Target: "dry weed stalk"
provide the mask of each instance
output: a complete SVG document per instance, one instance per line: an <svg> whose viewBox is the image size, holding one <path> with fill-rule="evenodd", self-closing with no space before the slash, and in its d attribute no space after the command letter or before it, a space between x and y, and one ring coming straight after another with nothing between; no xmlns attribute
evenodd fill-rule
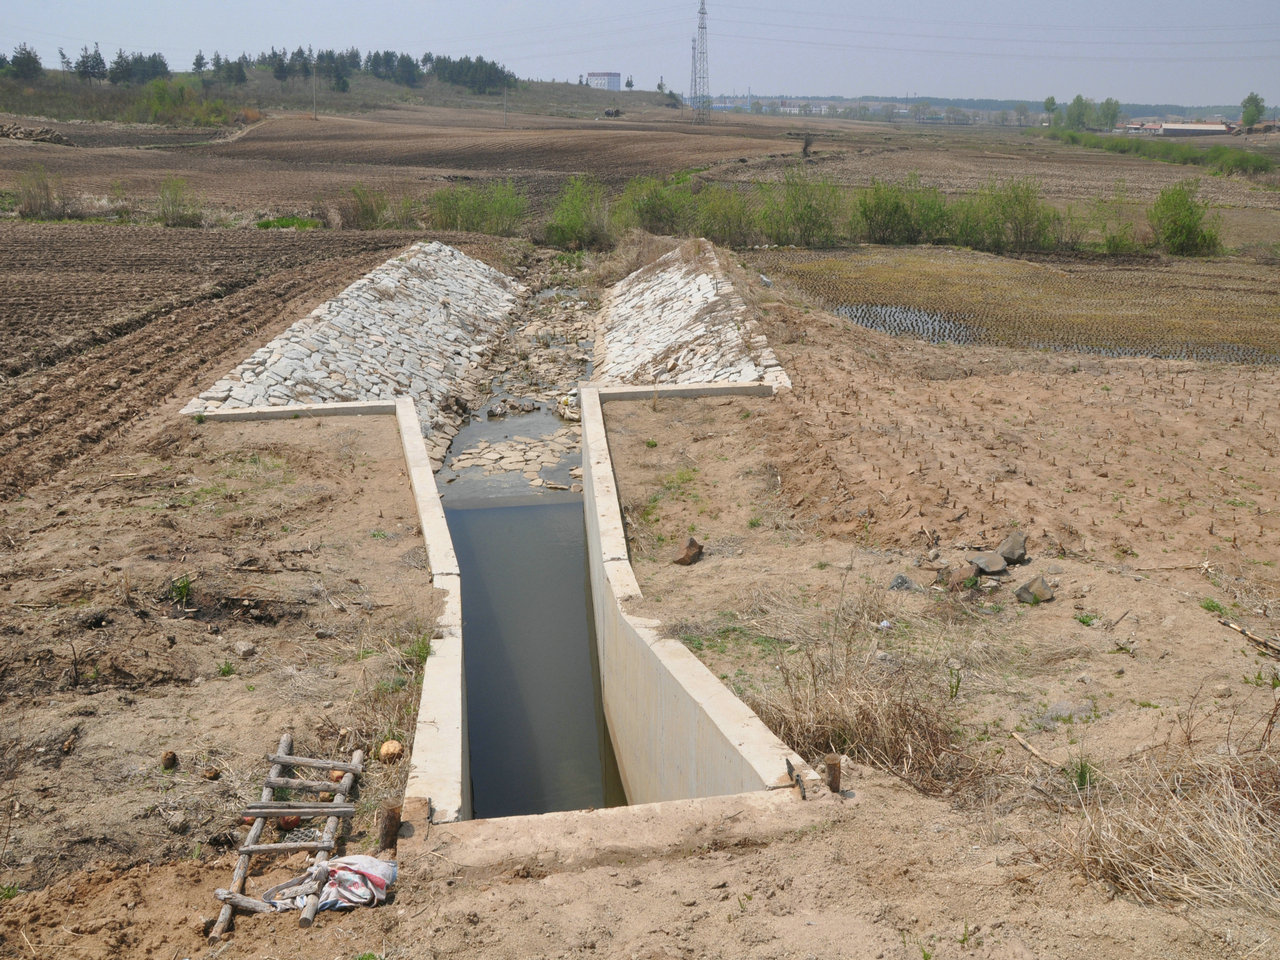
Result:
<svg viewBox="0 0 1280 960"><path fill-rule="evenodd" d="M1221 752L1208 753L1192 739L1143 760L1134 767L1104 781L1081 806L1081 817L1060 849L1087 878L1101 881L1146 903L1177 902L1239 906L1272 914L1280 905L1280 759L1270 740L1280 710L1278 704L1264 724L1256 743L1245 749L1226 744Z"/></svg>
<svg viewBox="0 0 1280 960"><path fill-rule="evenodd" d="M776 659L781 684L747 696L750 706L770 728L803 756L812 758L834 751L891 772L927 794L954 791L977 772L979 762L962 749L959 722L947 691L933 678L937 673L913 658L877 657L877 649L886 608L882 591L872 588L850 597L843 583L839 600L824 621L814 608L781 597L763 598L760 607L767 612L770 632L790 644Z"/></svg>

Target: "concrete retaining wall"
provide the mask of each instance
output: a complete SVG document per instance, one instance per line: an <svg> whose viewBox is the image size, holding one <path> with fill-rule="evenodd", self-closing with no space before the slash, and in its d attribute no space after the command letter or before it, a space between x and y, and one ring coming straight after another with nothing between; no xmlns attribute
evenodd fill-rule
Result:
<svg viewBox="0 0 1280 960"><path fill-rule="evenodd" d="M817 783L817 776L791 751L680 642L661 636L659 623L628 615L625 604L641 594L628 558L624 530L602 412L602 399L640 399L660 395L698 396L719 393L768 393L772 388L762 384L709 384L671 388L644 387L603 390L584 385L581 389L585 510L589 565L605 713L629 803L641 803L747 792L790 785L787 761L809 782Z"/></svg>

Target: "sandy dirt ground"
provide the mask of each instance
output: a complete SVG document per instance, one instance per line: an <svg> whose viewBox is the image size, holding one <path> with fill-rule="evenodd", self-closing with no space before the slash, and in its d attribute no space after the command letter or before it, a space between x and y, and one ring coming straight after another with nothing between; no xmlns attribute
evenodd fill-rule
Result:
<svg viewBox="0 0 1280 960"><path fill-rule="evenodd" d="M191 395L410 239L408 234L271 234L0 223L0 316L7 347L0 389L0 703L9 722L0 738L0 883L17 894L0 902L0 955L20 957L590 957L1280 957L1274 913L1176 903L1146 906L1080 874L1069 854L1074 813L1059 783L1074 759L1115 775L1191 729L1207 750L1255 739L1273 707L1271 667L1220 615L1270 637L1277 612L1275 410L1280 389L1273 368L1077 356L985 346L961 350L887 338L830 315L796 277L761 286L756 265L735 277L796 387L774 399L609 407L608 414L646 607L747 698L767 694L790 636L848 598L885 630L874 651L882 663L929 667L975 749L992 771L982 790L922 793L868 763L845 764L846 796L703 801L671 807L434 830L401 841L401 879L392 904L298 928L290 916L242 919L230 941L208 948L203 939L232 868L236 804L252 795L265 753L291 723L305 748L340 753L402 731L415 654L435 615L390 423L288 422L251 430L181 421L175 413ZM105 195L117 179L141 197L176 172L229 211L286 211L357 182L443 184L448 176L496 176L534 156L520 176L555 184L575 170L661 172L708 164L708 179L777 174L799 148L783 121L723 128L706 137L639 125L602 130L536 121L506 132L479 118L448 139L441 116L322 122L324 135L289 153L296 119L275 120L231 142L174 150L0 143L0 187L37 159L74 189ZM858 183L915 170L965 189L1003 170L1034 173L1061 202L1107 193L1118 176L1150 190L1184 172L1045 144L969 146L865 128L851 142L821 141L815 167ZM508 243L453 237L468 252L588 303L628 265L624 255L593 275ZM932 589L939 573L1016 528L1029 534L1027 565L958 591ZM1275 194L1214 180L1231 229L1274 237ZM373 766L349 849L369 850L373 806L399 786L400 769ZM1060 266L1014 262L1001 282L1032 289L1037 268L1090 277L1108 268L1082 261ZM1156 297L1181 267L1136 263L1124 282ZM1054 586L1055 599L1032 607L1013 600L1013 587L1039 573ZM691 534L707 545L704 560L689 569L670 564ZM981 294L906 288L905 306ZM249 878L254 891L302 868L291 861ZM378 147L352 165L323 163L364 141ZM1254 264L1242 295L1266 298ZM180 754L176 772L159 768L165 748ZM887 590L897 573L919 589Z"/></svg>

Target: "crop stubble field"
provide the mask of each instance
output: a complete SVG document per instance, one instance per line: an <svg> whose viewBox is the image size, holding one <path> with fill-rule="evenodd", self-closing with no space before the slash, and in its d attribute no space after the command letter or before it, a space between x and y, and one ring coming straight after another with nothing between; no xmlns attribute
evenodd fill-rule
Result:
<svg viewBox="0 0 1280 960"><path fill-rule="evenodd" d="M279 435L177 422L181 404L283 328L418 236L407 232L192 230L0 221L0 582L5 608L0 703L16 717L2 756L10 785L0 879L26 889L0 921L0 948L89 957L197 950L210 889L226 881L227 811L250 782L255 728L286 722L277 687L335 707L310 729L325 750L369 717L342 715L344 684L369 693L403 675L404 649L434 614L403 603L424 573L385 433L278 426ZM1248 676L1262 664L1197 605L1207 595L1257 631L1271 633L1277 593L1276 368L1018 350L1027 339L1118 347L1214 338L1275 350L1274 263L1245 257L1190 262L1161 257L1004 259L954 250L862 248L841 252L743 251L737 279L797 386L782 398L613 422L638 445L622 455L624 495L642 501L659 492L672 541L691 527L712 546L707 563L677 577L657 546L641 560L656 617L718 637L721 610L765 620L779 603L751 579L765 569L834 604L845 572L879 590L894 566L927 583L927 549L987 544L1018 523L1041 567L1057 557L1063 596L1045 611L990 613L992 651L958 653L975 678L974 709L1011 729L1057 698L1102 705L1088 747L1104 765L1169 735L1209 680L1233 687L1209 727L1267 712ZM955 936L977 921L991 957L1060 956L1085 910L1108 936L1089 945L1098 956L1268 955L1275 924L1212 910L1177 920L1030 864L1015 833L1044 826L1006 798L977 812L920 796L866 768L856 792L898 812L908 831L868 822L865 805L816 814L811 834L717 854L654 850L627 867L593 865L580 881L553 864L545 892L527 870L491 889L488 872L457 872L439 858L405 864L407 916L355 917L321 941L335 953L431 936L443 955L526 956L531 923L554 944L652 950L658 926L695 950L764 956L782 924L795 944L867 943L889 957L920 956L918 943L966 956ZM104 128L79 148L0 141L0 190L38 161L72 190L104 196L116 182L142 202L175 173L233 221L309 208L360 181L380 189L428 192L458 177L515 178L543 208L571 173L592 172L610 184L697 167L713 183L776 178L799 158L789 123L768 119L698 131L667 122L592 124L408 110L356 119L274 118L224 143L133 150L128 131ZM852 186L914 173L952 193L976 188L996 176L1034 176L1060 207L1108 194L1118 178L1143 202L1186 171L993 133L991 137L831 124L809 169ZM981 345L932 347L868 332L824 310L848 302L888 303L974 318ZM1280 212L1277 192L1206 177L1202 194L1220 206L1228 245L1275 241ZM667 904L669 886L702 900L708 872L742 889L735 917ZM200 732L176 779L153 770L152 744L178 721ZM768 670L757 650L716 642L700 653L724 672ZM443 237L511 272L521 272L519 244ZM172 608L171 584L194 571L195 607L218 614L205 620ZM1061 757L1081 748L1069 724L1037 731L1042 750ZM815 932L781 919L817 903L833 909ZM669 478L694 466L696 500L670 496ZM1005 648L1022 651L1016 683L994 682ZM273 925L262 948L296 949L285 926ZM621 909L606 896L616 883L643 888ZM66 816L82 795L95 797L91 820ZM104 771L95 759L123 754L135 765ZM260 652L241 663L234 640L252 640ZM748 892L778 909L750 915ZM760 837L781 837L778 823L756 822ZM75 904L103 921L90 933ZM227 779L202 781L205 760Z"/></svg>

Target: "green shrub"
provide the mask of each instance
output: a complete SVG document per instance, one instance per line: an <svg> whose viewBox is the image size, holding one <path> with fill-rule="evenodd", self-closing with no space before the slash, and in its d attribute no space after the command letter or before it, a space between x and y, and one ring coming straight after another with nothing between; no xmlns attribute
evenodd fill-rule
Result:
<svg viewBox="0 0 1280 960"><path fill-rule="evenodd" d="M780 189L777 185L762 186L763 209L760 222L762 231L770 243L815 247L832 246L840 239L839 225L843 219L843 197L835 184L825 179L811 180L800 171L787 172Z"/></svg>
<svg viewBox="0 0 1280 960"><path fill-rule="evenodd" d="M912 173L902 183L890 184L873 180L871 186L859 196L857 204L858 222L857 233L869 242L883 244L906 244L942 242L950 239L952 231L952 216L945 197L937 188L922 186L918 174Z"/></svg>
<svg viewBox="0 0 1280 960"><path fill-rule="evenodd" d="M1197 197L1199 180L1184 180L1163 190L1148 212L1148 220L1154 233L1155 243L1170 254L1181 256L1212 255L1222 248L1216 225L1209 220L1207 208Z"/></svg>
<svg viewBox="0 0 1280 960"><path fill-rule="evenodd" d="M935 243L949 239L951 232L951 216L946 197L935 187L925 187L920 184L918 174L912 172L905 182L918 234L918 243Z"/></svg>
<svg viewBox="0 0 1280 960"><path fill-rule="evenodd" d="M418 204L412 197L404 197L393 201L385 192L369 188L362 183L356 183L347 194L334 204L333 211L336 215L336 220L330 215L329 225L348 229L369 230L388 228L411 229L418 226Z"/></svg>
<svg viewBox="0 0 1280 960"><path fill-rule="evenodd" d="M19 216L24 219L60 219L65 213L66 204L56 180L49 177L43 165L36 163L19 176L16 191L16 209Z"/></svg>
<svg viewBox="0 0 1280 960"><path fill-rule="evenodd" d="M870 187L859 196L857 205L861 220L862 234L869 243L891 245L918 243L920 232L904 188L901 184L884 183L873 179Z"/></svg>
<svg viewBox="0 0 1280 960"><path fill-rule="evenodd" d="M159 218L166 227L200 227L203 221L203 214L199 203L189 191L185 180L177 177L169 177L164 180L161 186L159 200Z"/></svg>
<svg viewBox="0 0 1280 960"><path fill-rule="evenodd" d="M609 224L609 207L603 186L587 176L574 176L568 181L545 227L545 239L548 244L568 250L606 250L614 247L615 239Z"/></svg>
<svg viewBox="0 0 1280 960"><path fill-rule="evenodd" d="M428 219L437 229L460 230L506 236L514 235L522 224L528 208L528 201L509 180L481 186L453 186L432 194L427 201Z"/></svg>
<svg viewBox="0 0 1280 960"><path fill-rule="evenodd" d="M715 243L728 246L746 246L758 242L760 234L757 218L744 195L734 188L720 185L708 185L695 195L696 208L695 219L697 233Z"/></svg>
<svg viewBox="0 0 1280 960"><path fill-rule="evenodd" d="M350 213L350 218L343 216L344 226L365 230L376 229L385 223L390 205L389 201L385 193L367 187L361 183L353 186L350 191L350 199L343 214Z"/></svg>
<svg viewBox="0 0 1280 960"><path fill-rule="evenodd" d="M685 235L689 233L694 222L695 200L691 191L678 188L651 177L637 177L627 184L613 211L615 227L621 231L638 227L651 233L661 235Z"/></svg>
<svg viewBox="0 0 1280 960"><path fill-rule="evenodd" d="M1061 216L1042 199L1038 182L1029 179L1021 178L990 189L990 198L995 207L997 219L1000 223L1009 249L1016 252L1053 249L1059 245L1057 228Z"/></svg>
<svg viewBox="0 0 1280 960"><path fill-rule="evenodd" d="M1019 253L1040 250L1051 250L1071 245L1063 216L1041 199L1039 183L1029 179L1017 179L1003 184L991 183L975 194L952 204L953 239L957 244L977 250L1000 254L1007 252Z"/></svg>

